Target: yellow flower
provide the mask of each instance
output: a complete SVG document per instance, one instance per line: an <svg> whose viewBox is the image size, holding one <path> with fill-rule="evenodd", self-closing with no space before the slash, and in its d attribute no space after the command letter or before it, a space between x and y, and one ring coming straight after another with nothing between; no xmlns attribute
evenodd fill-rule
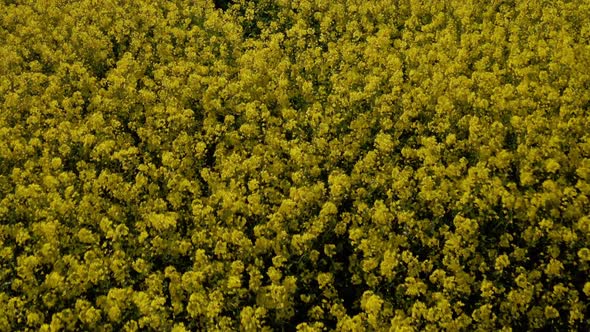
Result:
<svg viewBox="0 0 590 332"><path fill-rule="evenodd" d="M384 301L377 295L369 291L368 291L363 294L363 296L361 302L361 306L362 306L364 310L371 314L376 314L380 312Z"/></svg>
<svg viewBox="0 0 590 332"><path fill-rule="evenodd" d="M581 248L583 249L578 250L577 254L581 261L584 262L590 261L590 249L586 248Z"/></svg>
<svg viewBox="0 0 590 332"><path fill-rule="evenodd" d="M548 172L552 173L556 173L560 168L560 164L554 159L548 159L546 162L545 167Z"/></svg>
<svg viewBox="0 0 590 332"><path fill-rule="evenodd" d="M550 306L546 306L544 312L546 318L549 319L557 318L560 316L559 313L554 307Z"/></svg>
<svg viewBox="0 0 590 332"><path fill-rule="evenodd" d="M552 258L548 264L546 265L545 272L547 275L554 276L559 276L564 267L562 262Z"/></svg>
<svg viewBox="0 0 590 332"><path fill-rule="evenodd" d="M480 291L481 291L483 297L491 297L494 293L496 288L494 287L493 283L487 280L483 280L482 283L480 287Z"/></svg>
<svg viewBox="0 0 590 332"><path fill-rule="evenodd" d="M317 279L320 289L322 289L333 282L333 276L330 272L324 273L323 272L318 274Z"/></svg>
<svg viewBox="0 0 590 332"><path fill-rule="evenodd" d="M501 271L510 265L510 261L507 255L503 254L503 255L498 256L495 261L495 269Z"/></svg>

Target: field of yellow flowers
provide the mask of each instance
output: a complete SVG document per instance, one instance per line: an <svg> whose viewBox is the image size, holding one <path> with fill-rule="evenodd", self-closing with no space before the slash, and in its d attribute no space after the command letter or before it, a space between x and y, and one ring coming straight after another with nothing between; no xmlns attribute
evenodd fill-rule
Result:
<svg viewBox="0 0 590 332"><path fill-rule="evenodd" d="M534 331L589 331L590 327L590 4L589 0L370 0L231 0L4 0L0 2L0 331Z"/></svg>

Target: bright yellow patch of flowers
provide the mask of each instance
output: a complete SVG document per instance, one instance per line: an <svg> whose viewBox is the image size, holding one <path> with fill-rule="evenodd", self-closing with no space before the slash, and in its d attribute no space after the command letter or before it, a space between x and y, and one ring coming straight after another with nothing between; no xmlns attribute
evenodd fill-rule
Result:
<svg viewBox="0 0 590 332"><path fill-rule="evenodd" d="M482 1L234 0L221 10L220 1L200 0L18 1L0 2L0 331L93 331L270 331L286 329L301 331L520 331L537 329L590 330L590 116L590 5L585 1Z"/></svg>

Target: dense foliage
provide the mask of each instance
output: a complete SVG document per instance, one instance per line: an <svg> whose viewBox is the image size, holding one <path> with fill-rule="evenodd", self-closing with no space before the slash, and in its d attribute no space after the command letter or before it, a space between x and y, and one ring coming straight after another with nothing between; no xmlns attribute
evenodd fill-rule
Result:
<svg viewBox="0 0 590 332"><path fill-rule="evenodd" d="M0 4L0 331L58 331L163 331L220 330L459 331L590 330L590 3L585 0L559 1L282 0L232 1L188 0L79 0L1 0Z"/></svg>

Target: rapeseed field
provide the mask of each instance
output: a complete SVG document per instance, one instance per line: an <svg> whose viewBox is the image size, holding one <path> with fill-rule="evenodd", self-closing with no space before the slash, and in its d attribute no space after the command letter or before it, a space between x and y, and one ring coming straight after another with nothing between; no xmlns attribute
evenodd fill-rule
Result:
<svg viewBox="0 0 590 332"><path fill-rule="evenodd" d="M233 0L6 0L0 1L0 331L589 331L590 324L590 2L586 0L437 0Z"/></svg>

